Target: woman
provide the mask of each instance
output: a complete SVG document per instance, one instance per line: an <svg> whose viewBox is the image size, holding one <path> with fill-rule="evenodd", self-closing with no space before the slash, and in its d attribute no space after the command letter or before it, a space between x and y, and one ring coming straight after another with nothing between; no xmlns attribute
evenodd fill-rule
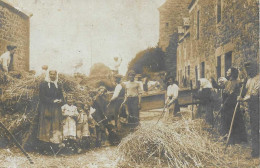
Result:
<svg viewBox="0 0 260 168"><path fill-rule="evenodd" d="M63 97L61 84L58 83L58 76L57 71L53 70L51 70L47 75L45 81L43 81L40 85L39 91L40 103L39 110L40 114L39 121L39 129L38 136L39 140L48 143L58 144L62 142L62 117L61 106L63 102Z"/></svg>
<svg viewBox="0 0 260 168"><path fill-rule="evenodd" d="M167 88L166 98L165 105L167 108L167 112L166 112L164 117L165 121L172 120L174 115L179 111L178 104L178 96L179 88L176 81L175 83L173 77L169 77L168 81L168 85L169 85Z"/></svg>
<svg viewBox="0 0 260 168"><path fill-rule="evenodd" d="M237 101L237 96L238 96L240 92L240 88L238 79L238 71L237 69L232 67L227 72L227 76L229 80L226 82L224 87L223 94L223 106L221 110L221 128L220 132L223 136L228 134L229 132L230 127L235 108ZM243 142L247 142L246 132L245 128L245 124L243 118L242 111L241 113L240 109L238 105L233 125L229 143L234 144Z"/></svg>
<svg viewBox="0 0 260 168"><path fill-rule="evenodd" d="M202 118L205 114L205 118L206 122L212 125L213 125L214 118L213 115L213 106L211 96L212 89L212 85L209 80L206 79L206 78L202 78L198 80L199 91L198 92L194 97L200 100L200 103L198 109L197 117Z"/></svg>

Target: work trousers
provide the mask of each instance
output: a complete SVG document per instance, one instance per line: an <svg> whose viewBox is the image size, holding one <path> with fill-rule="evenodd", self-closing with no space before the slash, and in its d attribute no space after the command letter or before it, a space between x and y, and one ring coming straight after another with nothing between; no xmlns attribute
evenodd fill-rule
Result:
<svg viewBox="0 0 260 168"><path fill-rule="evenodd" d="M137 97L128 97L127 99L126 106L127 104L127 108L129 115L128 120L128 124L133 127L135 127L139 125L139 110L138 106L139 102L139 98Z"/></svg>

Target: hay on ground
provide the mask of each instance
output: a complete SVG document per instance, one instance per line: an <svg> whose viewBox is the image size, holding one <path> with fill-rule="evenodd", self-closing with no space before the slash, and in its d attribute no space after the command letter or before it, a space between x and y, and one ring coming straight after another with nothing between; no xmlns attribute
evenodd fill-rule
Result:
<svg viewBox="0 0 260 168"><path fill-rule="evenodd" d="M118 148L119 164L120 165L136 167L136 165L141 165L146 164L170 167L177 167L186 168L195 167L203 167L207 166L212 167L219 167L224 165L225 161L222 156L220 157L223 152L223 148L218 147L223 146L216 142L212 141L209 132L205 129L207 126L203 120L181 120L170 125L161 124L159 125L147 125L140 127L137 131L123 139ZM156 161L158 163L153 163Z"/></svg>

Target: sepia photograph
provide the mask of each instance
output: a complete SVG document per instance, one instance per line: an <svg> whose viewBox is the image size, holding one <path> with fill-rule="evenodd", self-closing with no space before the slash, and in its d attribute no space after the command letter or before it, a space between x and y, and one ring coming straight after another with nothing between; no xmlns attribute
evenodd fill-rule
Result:
<svg viewBox="0 0 260 168"><path fill-rule="evenodd" d="M260 168L259 111L260 74L259 63L259 0L0 0L0 168L207 168Z"/></svg>

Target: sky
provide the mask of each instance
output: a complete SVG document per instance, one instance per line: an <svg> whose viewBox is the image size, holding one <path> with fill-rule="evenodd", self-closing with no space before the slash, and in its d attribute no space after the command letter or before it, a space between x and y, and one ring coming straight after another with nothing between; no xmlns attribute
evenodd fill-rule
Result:
<svg viewBox="0 0 260 168"><path fill-rule="evenodd" d="M147 48L156 46L159 40L159 14L158 7L163 4L166 0L8 0L17 7L33 14L30 20L30 63L31 69L39 71L42 65L48 65L52 68L64 73L70 73L79 72L88 74L91 66L96 63L100 62L110 67L112 65L114 57L121 57L123 61L119 70L120 74L125 74L129 62L138 52Z"/></svg>

